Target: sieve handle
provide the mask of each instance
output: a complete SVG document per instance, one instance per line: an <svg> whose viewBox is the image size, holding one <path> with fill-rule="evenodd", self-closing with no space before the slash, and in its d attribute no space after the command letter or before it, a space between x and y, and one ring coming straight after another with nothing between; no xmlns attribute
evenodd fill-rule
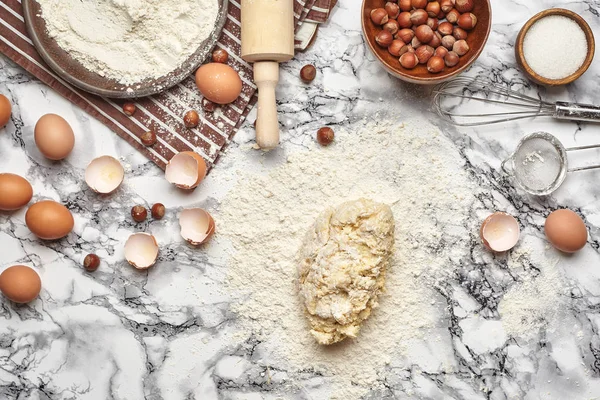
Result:
<svg viewBox="0 0 600 400"><path fill-rule="evenodd" d="M553 117L559 119L579 121L600 122L600 107L592 105L563 102L556 102Z"/></svg>

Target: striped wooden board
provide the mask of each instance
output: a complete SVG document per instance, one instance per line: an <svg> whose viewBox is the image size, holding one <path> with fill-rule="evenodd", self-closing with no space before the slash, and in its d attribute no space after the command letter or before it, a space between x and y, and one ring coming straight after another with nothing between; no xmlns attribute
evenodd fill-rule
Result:
<svg viewBox="0 0 600 400"><path fill-rule="evenodd" d="M230 55L228 64L238 71L243 82L242 93L236 101L227 105L218 107L212 112L203 111L201 98L192 75L176 86L157 95L145 97L134 101L138 109L131 118L122 112L122 101L92 95L76 88L56 75L41 59L28 36L23 18L20 0L1 0L0 5L0 51L41 81L103 123L163 169L172 156L182 151L194 151L204 157L210 168L215 163L219 155L237 131L256 101L256 87L252 81L252 67L240 57L241 51L240 0L229 0L227 21L216 46L227 51ZM294 13L297 26L301 26L314 9L313 18L326 20L333 0L294 0ZM181 118L188 110L197 110L202 120L196 129L186 129ZM150 129L156 133L158 141L153 147L145 147L139 138ZM303 41L296 41L296 47L302 49Z"/></svg>

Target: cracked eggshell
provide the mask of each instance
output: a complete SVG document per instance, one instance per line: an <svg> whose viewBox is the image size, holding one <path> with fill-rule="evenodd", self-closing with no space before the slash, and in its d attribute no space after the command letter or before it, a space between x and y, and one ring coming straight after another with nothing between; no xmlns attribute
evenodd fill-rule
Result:
<svg viewBox="0 0 600 400"><path fill-rule="evenodd" d="M480 236L482 241L486 248L495 252L503 252L512 249L518 242L520 235L520 228L516 219L507 213L501 212L496 212L485 219L480 228Z"/></svg>
<svg viewBox="0 0 600 400"><path fill-rule="evenodd" d="M166 167L165 174L167 181L174 184L179 188L188 190L196 188L204 178L207 172L207 165L203 158L199 155L190 151L184 151L173 156Z"/></svg>
<svg viewBox="0 0 600 400"><path fill-rule="evenodd" d="M183 210L179 218L181 230L180 232L182 237L191 245L198 246L208 241L214 232L215 230L215 222L211 215L203 209L199 208L189 209Z"/></svg>
<svg viewBox="0 0 600 400"><path fill-rule="evenodd" d="M144 270L149 268L154 265L158 257L159 249L156 239L151 234L145 233L135 233L129 237L125 244L124 251L126 260L135 268L139 270Z"/></svg>
<svg viewBox="0 0 600 400"><path fill-rule="evenodd" d="M109 194L116 190L121 184L124 178L124 169L119 161L113 157L109 156L102 156L92 160L86 169L85 174L85 180L88 185L94 192L102 194Z"/></svg>

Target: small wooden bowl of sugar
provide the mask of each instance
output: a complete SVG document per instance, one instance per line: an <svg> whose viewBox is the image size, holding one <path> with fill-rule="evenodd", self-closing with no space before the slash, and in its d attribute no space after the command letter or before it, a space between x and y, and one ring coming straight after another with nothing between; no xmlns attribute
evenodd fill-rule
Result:
<svg viewBox="0 0 600 400"><path fill-rule="evenodd" d="M583 18L574 12L564 9L554 8L540 12L533 17L524 25L519 34L515 45L516 61L529 78L541 85L556 86L569 84L579 78L589 67L594 57L595 47L595 42L592 30Z"/></svg>

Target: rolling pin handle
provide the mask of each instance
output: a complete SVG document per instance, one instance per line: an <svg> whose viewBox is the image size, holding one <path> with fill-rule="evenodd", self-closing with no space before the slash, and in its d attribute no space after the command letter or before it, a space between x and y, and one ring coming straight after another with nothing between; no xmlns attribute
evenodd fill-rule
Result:
<svg viewBox="0 0 600 400"><path fill-rule="evenodd" d="M279 80L279 63L272 61L260 61L254 63L254 80L258 89L258 107L256 127L256 140L259 147L266 150L272 149L278 146L279 142L279 125L277 111L275 90Z"/></svg>

